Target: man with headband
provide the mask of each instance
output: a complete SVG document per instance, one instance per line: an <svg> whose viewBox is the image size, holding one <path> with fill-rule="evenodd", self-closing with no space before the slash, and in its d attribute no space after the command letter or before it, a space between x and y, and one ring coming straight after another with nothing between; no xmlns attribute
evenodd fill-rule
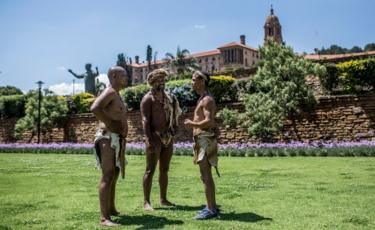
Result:
<svg viewBox="0 0 375 230"><path fill-rule="evenodd" d="M122 67L117 66L109 68L108 75L110 84L96 99L92 105L91 110L99 121L99 127L95 137L95 149L97 161L97 165L102 171L102 175L99 186L99 196L101 215L101 225L108 226L115 226L119 225L111 220L111 215L119 215L119 213L116 209L115 204L115 193L116 185L119 174L124 178L124 170L126 162L125 157L125 140L128 131L127 118L127 109L126 105L122 100L119 94L120 90L126 87L128 80L128 76L125 70Z"/></svg>
<svg viewBox="0 0 375 230"><path fill-rule="evenodd" d="M178 118L181 113L178 101L175 96L165 91L165 79L167 75L166 71L162 69L156 69L147 75L148 84L151 86L151 90L142 98L141 105L141 113L143 128L145 134L146 154L146 168L143 180L144 202L144 210L149 211L153 211L150 200L150 196L152 184L152 179L158 162L159 160L159 175L160 197L160 204L164 206L173 206L174 204L167 200L168 174L169 166L173 151L173 136L178 124Z"/></svg>
<svg viewBox="0 0 375 230"><path fill-rule="evenodd" d="M204 188L207 201L207 205L194 219L201 220L208 219L217 217L219 215L219 211L217 207L215 196L215 186L211 171L211 167L215 168L219 177L220 175L217 168L218 160L217 151L218 153L217 132L217 127L215 121L216 105L213 96L209 94L208 89L209 79L209 75L196 70L192 77L192 87L194 91L198 93L200 97L195 108L193 120L186 119L184 122L185 125L193 129L193 134L194 144L193 148L194 156L194 163L198 164L200 169L201 179L204 185Z"/></svg>

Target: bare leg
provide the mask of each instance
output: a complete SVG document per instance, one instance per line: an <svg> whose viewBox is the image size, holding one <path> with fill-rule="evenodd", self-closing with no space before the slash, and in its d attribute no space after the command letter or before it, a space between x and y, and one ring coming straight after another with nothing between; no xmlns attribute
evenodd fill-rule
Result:
<svg viewBox="0 0 375 230"><path fill-rule="evenodd" d="M209 163L207 158L205 157L199 164L202 182L203 182L204 186L205 193L207 201L207 205L208 209L212 210L215 208L217 208L216 204L215 191L215 186L212 175L211 171L211 167Z"/></svg>
<svg viewBox="0 0 375 230"><path fill-rule="evenodd" d="M110 146L110 141L106 139L102 139L99 144L101 153L101 159L102 175L99 186L99 195L101 215L101 225L110 226L115 226L119 225L111 221L109 208L111 193L111 186L115 178L116 171L115 166L115 152Z"/></svg>
<svg viewBox="0 0 375 230"><path fill-rule="evenodd" d="M146 168L145 173L143 179L144 202L144 210L147 211L152 211L154 210L151 205L150 198L151 189L152 185L152 180L157 164L159 158L161 146L158 143L157 146L146 146Z"/></svg>
<svg viewBox="0 0 375 230"><path fill-rule="evenodd" d="M167 146L169 147L163 147L160 154L159 167L159 175L160 195L160 201L161 205L168 206L173 206L174 204L167 200L168 175L169 167L173 152L173 141Z"/></svg>
<svg viewBox="0 0 375 230"><path fill-rule="evenodd" d="M120 214L119 210L118 212L115 205L115 200L116 186L119 175L119 168L116 167L115 172L115 177L112 183L111 188L111 194L109 207L110 215L117 216Z"/></svg>

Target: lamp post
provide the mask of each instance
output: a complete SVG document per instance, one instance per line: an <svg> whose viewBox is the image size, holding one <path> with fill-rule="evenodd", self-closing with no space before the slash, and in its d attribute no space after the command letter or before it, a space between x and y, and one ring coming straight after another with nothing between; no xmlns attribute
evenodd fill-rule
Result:
<svg viewBox="0 0 375 230"><path fill-rule="evenodd" d="M75 95L75 79L73 79L73 90L72 94Z"/></svg>
<svg viewBox="0 0 375 230"><path fill-rule="evenodd" d="M37 128L37 133L38 137L37 142L39 145L40 141L40 134L41 118L41 107L42 95L42 91L41 93L42 85L45 83L41 81L39 81L35 83L38 85L38 111Z"/></svg>

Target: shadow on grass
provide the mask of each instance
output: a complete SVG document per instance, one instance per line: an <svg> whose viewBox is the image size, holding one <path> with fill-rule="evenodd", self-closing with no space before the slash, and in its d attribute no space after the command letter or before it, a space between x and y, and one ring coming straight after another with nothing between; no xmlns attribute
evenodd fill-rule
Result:
<svg viewBox="0 0 375 230"><path fill-rule="evenodd" d="M196 206L179 205L174 205L176 206L166 207L158 207L154 209L157 210L172 210L189 211L198 211L204 208L205 207L204 205Z"/></svg>
<svg viewBox="0 0 375 230"><path fill-rule="evenodd" d="M238 221L245 222L252 222L267 221L271 221L274 219L270 218L261 216L254 213L239 213L232 212L228 213L221 213L220 216L220 220Z"/></svg>
<svg viewBox="0 0 375 230"><path fill-rule="evenodd" d="M163 228L167 225L180 225L184 223L183 221L179 220L170 220L165 217L154 216L150 215L143 215L139 216L121 216L115 221L125 226L128 225L143 225L140 227L136 229L156 229Z"/></svg>

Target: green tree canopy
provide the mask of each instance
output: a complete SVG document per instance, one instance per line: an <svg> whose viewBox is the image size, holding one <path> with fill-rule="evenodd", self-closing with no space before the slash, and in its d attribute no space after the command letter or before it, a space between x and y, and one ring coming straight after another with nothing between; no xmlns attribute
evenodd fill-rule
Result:
<svg viewBox="0 0 375 230"><path fill-rule="evenodd" d="M165 58L165 59L168 63L170 69L175 70L178 75L183 74L186 72L190 72L194 70L199 69L199 66L195 58L194 58L190 56L190 52L186 49L180 49L180 47L177 47L176 55L174 55L170 53L166 53Z"/></svg>
<svg viewBox="0 0 375 230"><path fill-rule="evenodd" d="M19 88L12 86L6 85L8 86L0 86L0 96L11 95L22 95L23 93Z"/></svg>
<svg viewBox="0 0 375 230"><path fill-rule="evenodd" d="M61 96L57 96L50 91L46 90L42 100L41 107L41 133L45 134L46 133L51 132L53 128L63 127L66 121L68 109L65 99ZM27 102L25 108L25 116L17 121L15 128L15 137L20 138L22 134L27 131L31 132L31 137L35 136L37 132L38 106L38 91L31 91L27 96Z"/></svg>
<svg viewBox="0 0 375 230"><path fill-rule="evenodd" d="M236 115L238 124L240 124L245 128L251 136L267 141L272 139L273 135L282 129L284 120L289 116L299 113L304 106L309 105L313 105L315 101L312 91L305 82L305 77L309 75L319 75L325 73L325 68L319 64L315 64L299 55L294 54L293 48L271 42L265 46L260 48L260 54L261 58L257 72L251 80L253 89L256 93L246 93L244 97L245 112L238 114L234 111L228 116L228 109L224 111L225 116L232 124L234 120L229 118Z"/></svg>

